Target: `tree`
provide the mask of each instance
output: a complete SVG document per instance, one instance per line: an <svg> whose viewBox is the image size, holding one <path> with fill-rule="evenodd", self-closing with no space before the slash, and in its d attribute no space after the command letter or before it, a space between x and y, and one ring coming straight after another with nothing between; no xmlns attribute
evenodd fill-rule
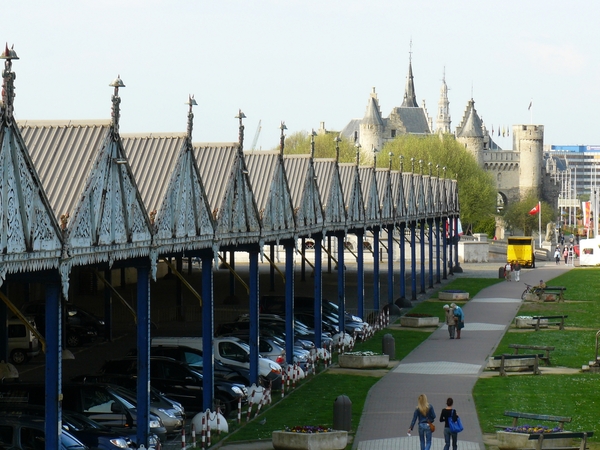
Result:
<svg viewBox="0 0 600 450"><path fill-rule="evenodd" d="M510 203L506 209L503 217L506 227L512 231L521 230L526 237L532 235L533 231L538 229L539 225L538 213L532 215L528 213L538 204L539 199L535 192L529 191L520 201ZM552 206L545 202L541 202L542 226L542 233L544 233L546 224L553 221L556 216L556 212Z"/></svg>

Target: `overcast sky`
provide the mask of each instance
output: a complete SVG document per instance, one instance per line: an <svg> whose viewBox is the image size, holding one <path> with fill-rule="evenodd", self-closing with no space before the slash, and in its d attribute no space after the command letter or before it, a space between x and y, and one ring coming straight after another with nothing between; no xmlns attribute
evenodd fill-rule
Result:
<svg viewBox="0 0 600 450"><path fill-rule="evenodd" d="M127 88L121 89L121 132L186 132L188 94L195 94L194 142L236 141L237 121L234 117L240 107L246 115L246 148L250 147L261 119L262 128L256 148L277 147L280 121L286 121L288 134L325 125L330 130L341 130L351 118L363 117L372 86L376 88L384 118L402 102L412 41L412 63L418 105L425 101L434 122L444 70L448 87L453 130L459 124L470 96L488 129L533 123L545 125L545 144L600 144L600 2L588 0L506 0L502 1L462 0L343 0L72 0L62 1L20 0L3 5L0 39L13 46L21 60L13 62L16 79L15 115L19 119L110 119L112 89L108 85L119 73ZM512 138L495 138L504 149L512 149Z"/></svg>

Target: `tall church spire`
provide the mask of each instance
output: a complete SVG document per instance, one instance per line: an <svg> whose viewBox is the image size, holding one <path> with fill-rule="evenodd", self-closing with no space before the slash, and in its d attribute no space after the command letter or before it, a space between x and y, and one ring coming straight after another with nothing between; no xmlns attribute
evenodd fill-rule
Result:
<svg viewBox="0 0 600 450"><path fill-rule="evenodd" d="M451 121L449 109L448 88L445 79L445 67L444 72L440 94L440 98L438 104L438 111L436 123L436 131L439 133L451 133Z"/></svg>
<svg viewBox="0 0 600 450"><path fill-rule="evenodd" d="M406 84L405 92L403 102L401 107L419 107L417 103L416 98L413 79L412 64L412 39L411 41L411 51L409 51L409 69Z"/></svg>

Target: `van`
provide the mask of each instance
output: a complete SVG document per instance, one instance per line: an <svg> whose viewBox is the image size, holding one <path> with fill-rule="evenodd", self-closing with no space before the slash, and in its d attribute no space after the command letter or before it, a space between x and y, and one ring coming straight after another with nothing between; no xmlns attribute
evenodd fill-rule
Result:
<svg viewBox="0 0 600 450"><path fill-rule="evenodd" d="M215 359L227 365L241 367L249 369L250 365L250 346L237 337L218 337L213 339L213 351ZM275 362L259 356L258 367L258 374L264 386L271 385L273 389L279 389L281 385L282 370L280 365ZM151 342L151 346L167 345L171 346L176 345L180 345L203 350L201 337L154 337Z"/></svg>
<svg viewBox="0 0 600 450"><path fill-rule="evenodd" d="M509 237L507 243L507 262L514 263L512 262L517 261L524 267L535 268L535 249L533 237Z"/></svg>
<svg viewBox="0 0 600 450"><path fill-rule="evenodd" d="M7 320L7 331L8 339L7 344L9 362L15 365L19 365L27 362L33 357L37 356L40 352L40 347L38 339L22 321L15 317ZM35 322L31 320L29 322L35 329Z"/></svg>

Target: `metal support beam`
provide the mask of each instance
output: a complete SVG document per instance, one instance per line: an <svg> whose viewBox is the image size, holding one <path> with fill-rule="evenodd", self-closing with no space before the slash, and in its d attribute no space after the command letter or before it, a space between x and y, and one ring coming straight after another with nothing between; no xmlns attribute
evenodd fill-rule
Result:
<svg viewBox="0 0 600 450"><path fill-rule="evenodd" d="M237 273L235 270L233 254L233 252L231 252L230 259L231 262L232 260L232 264L228 264L221 254L219 254L219 257L222 263L230 272L231 276L235 277L245 288L248 294L249 294L250 291L248 286L244 281ZM231 292L231 279L230 282L230 291L231 295L233 295L235 291Z"/></svg>
<svg viewBox="0 0 600 450"><path fill-rule="evenodd" d="M316 348L321 348L322 342L321 343L322 325L322 239L322 235L314 236L315 247L314 248L315 263L314 280L314 314L315 344Z"/></svg>
<svg viewBox="0 0 600 450"><path fill-rule="evenodd" d="M345 269L344 256L345 244L344 246L345 238L345 234L342 232L336 234L337 239L338 263L337 265L338 269L337 281L338 293L337 300L339 308L339 324L341 333L345 332Z"/></svg>
<svg viewBox="0 0 600 450"><path fill-rule="evenodd" d="M202 334L203 340L202 344L203 350L203 361L207 364L203 369L203 410L212 407L214 395L214 358L213 343L214 329L213 308L214 304L213 299L214 295L213 290L213 270L212 266L214 261L212 252L207 252L201 257L202 285L202 296L204 300L202 307Z"/></svg>
<svg viewBox="0 0 600 450"><path fill-rule="evenodd" d="M420 240L420 293L426 293L425 286L425 265L426 267L425 260L425 219L420 220L419 228Z"/></svg>
<svg viewBox="0 0 600 450"><path fill-rule="evenodd" d="M417 290L417 286L416 261L416 222L412 221L409 226L410 232L411 270L411 300L416 300L417 298L416 294Z"/></svg>
<svg viewBox="0 0 600 450"><path fill-rule="evenodd" d="M434 233L433 226L433 222L432 218L427 220L429 232L428 239L429 261L429 269L428 273L429 277L429 287L431 290L434 286L433 260L434 262L433 253L433 239Z"/></svg>
<svg viewBox="0 0 600 450"><path fill-rule="evenodd" d="M294 325L294 254L295 248L293 240L289 240L284 243L286 262L286 276L285 291L286 313L285 319L286 331L286 362L289 364L293 364L293 354L295 330Z"/></svg>
<svg viewBox="0 0 600 450"><path fill-rule="evenodd" d="M150 396L150 282L150 268L149 265L137 266L137 273L137 360L137 440L138 446L143 444L148 448L149 424Z"/></svg>
<svg viewBox="0 0 600 450"><path fill-rule="evenodd" d="M61 429L56 425L61 423L62 419L61 401L62 397L61 387L62 383L62 309L60 299L60 284L58 279L54 282L45 284L45 295L46 309L45 320L46 334L45 375L45 448L52 449L61 449Z"/></svg>
<svg viewBox="0 0 600 450"><path fill-rule="evenodd" d="M388 305L393 305L394 285L393 287L394 279L394 269L393 246L393 236L394 226L388 228L387 238L388 240L388 268L387 272L388 278L388 284L387 301Z"/></svg>
<svg viewBox="0 0 600 450"><path fill-rule="evenodd" d="M358 250L357 259L357 304L358 316L362 319L364 319L364 250L363 252L364 245L364 230L357 230L356 234L357 240L357 252Z"/></svg>
<svg viewBox="0 0 600 450"><path fill-rule="evenodd" d="M406 277L405 273L406 267L405 233L406 229L406 225L403 221L400 225L400 237L399 241L400 253L400 299L406 299Z"/></svg>
<svg viewBox="0 0 600 450"><path fill-rule="evenodd" d="M250 358L250 382L258 385L259 359L259 281L258 258L258 249L249 253L249 283L250 287L249 302L250 327L249 334Z"/></svg>
<svg viewBox="0 0 600 450"><path fill-rule="evenodd" d="M435 231L436 253L436 282L437 284L441 283L440 272L441 274L441 269L440 265L441 261L440 246L440 219L438 216L435 220Z"/></svg>
<svg viewBox="0 0 600 450"><path fill-rule="evenodd" d="M373 230L373 273L374 278L373 281L373 307L375 311L379 311L380 303L380 261L380 228L376 226ZM389 233L389 227L388 230Z"/></svg>

